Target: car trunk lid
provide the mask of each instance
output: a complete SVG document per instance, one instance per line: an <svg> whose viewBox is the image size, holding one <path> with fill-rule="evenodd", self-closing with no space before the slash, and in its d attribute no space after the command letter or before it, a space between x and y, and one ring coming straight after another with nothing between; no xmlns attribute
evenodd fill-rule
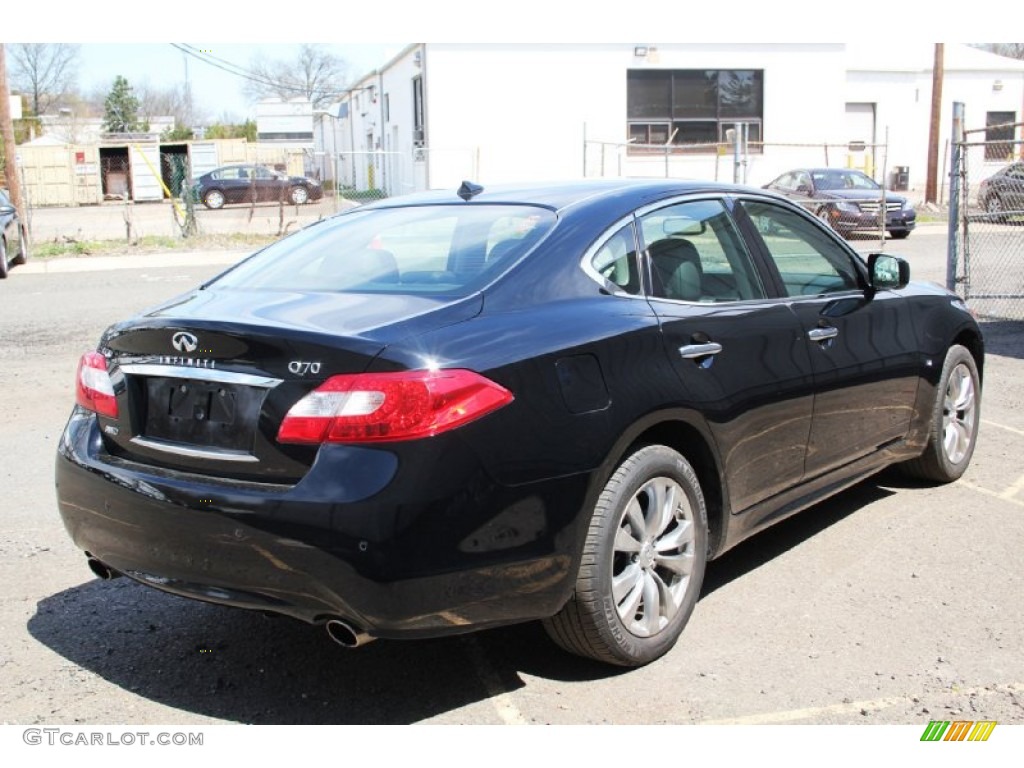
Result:
<svg viewBox="0 0 1024 768"><path fill-rule="evenodd" d="M278 444L275 438L281 421L292 405L332 375L364 372L385 346L397 339L470 318L480 310L480 297L446 302L437 298L345 294L311 295L234 291L199 291L108 330L101 344L118 399L118 417L98 416L107 449L127 459L169 469L241 479L295 482L307 472L316 456L316 447Z"/></svg>

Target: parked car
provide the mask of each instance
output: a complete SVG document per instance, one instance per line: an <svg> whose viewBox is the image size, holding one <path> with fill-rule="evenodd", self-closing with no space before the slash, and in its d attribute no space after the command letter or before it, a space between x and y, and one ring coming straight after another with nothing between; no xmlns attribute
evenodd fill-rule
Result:
<svg viewBox="0 0 1024 768"><path fill-rule="evenodd" d="M893 464L934 482L954 481L967 469L977 440L984 350L980 328L961 300L935 284L909 284L909 265L895 255L873 254L866 261L804 209L762 190L699 182L591 180L561 185L462 188L389 199L325 219L271 245L205 284L107 329L78 365L76 403L59 444L56 477L60 515L96 575L123 575L157 589L195 599L286 615L325 627L333 639L351 648L374 638L424 638L538 619L563 649L608 663L635 667L670 650L694 609L707 562L758 531Z"/></svg>
<svg viewBox="0 0 1024 768"><path fill-rule="evenodd" d="M27 231L24 223L20 221L17 211L10 198L6 189L0 191L0 240L0 280L8 276L10 266L24 264L29 256Z"/></svg>
<svg viewBox="0 0 1024 768"><path fill-rule="evenodd" d="M893 238L900 239L906 238L916 226L916 212L906 198L886 191L872 179L860 171L845 169L823 168L806 168L787 172L764 187L782 194L806 208L846 238L856 231L880 231L879 207L884 194L886 210L884 227Z"/></svg>
<svg viewBox="0 0 1024 768"><path fill-rule="evenodd" d="M194 196L208 208L217 209L231 203L274 202L283 201L298 205L321 199L324 193L319 182L304 176L292 176L266 167L254 165L230 165L218 168L199 177L193 185Z"/></svg>
<svg viewBox="0 0 1024 768"><path fill-rule="evenodd" d="M978 205L997 221L1006 221L1010 214L1024 215L1024 162L1018 161L1008 165L980 183L978 190Z"/></svg>

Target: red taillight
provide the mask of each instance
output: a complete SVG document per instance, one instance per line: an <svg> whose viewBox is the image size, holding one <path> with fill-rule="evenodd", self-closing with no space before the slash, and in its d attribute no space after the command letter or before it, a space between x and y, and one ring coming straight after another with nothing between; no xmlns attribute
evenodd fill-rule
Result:
<svg viewBox="0 0 1024 768"><path fill-rule="evenodd" d="M512 401L513 395L501 386L471 371L456 369L436 371L411 371L391 373L344 375L334 376L296 403L289 411L279 428L278 441L286 443L343 443L397 441L432 436L468 423Z"/></svg>
<svg viewBox="0 0 1024 768"><path fill-rule="evenodd" d="M79 363L76 376L76 400L78 404L87 409L115 419L118 415L118 408L111 379L108 373L106 359L99 352L90 352L83 355Z"/></svg>

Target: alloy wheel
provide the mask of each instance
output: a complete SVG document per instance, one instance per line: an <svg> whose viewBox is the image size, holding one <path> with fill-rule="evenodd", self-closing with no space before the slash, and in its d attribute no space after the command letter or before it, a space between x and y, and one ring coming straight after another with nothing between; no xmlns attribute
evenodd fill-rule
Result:
<svg viewBox="0 0 1024 768"><path fill-rule="evenodd" d="M948 460L954 464L960 464L969 452L975 431L975 423L977 401L973 377L965 364L959 363L952 371L947 381L943 412L943 448Z"/></svg>
<svg viewBox="0 0 1024 768"><path fill-rule="evenodd" d="M683 604L694 565L694 512L683 489L675 480L665 477L655 477L642 485L624 509L615 537L612 564L612 594L620 620L628 631L639 637L653 636L668 626Z"/></svg>

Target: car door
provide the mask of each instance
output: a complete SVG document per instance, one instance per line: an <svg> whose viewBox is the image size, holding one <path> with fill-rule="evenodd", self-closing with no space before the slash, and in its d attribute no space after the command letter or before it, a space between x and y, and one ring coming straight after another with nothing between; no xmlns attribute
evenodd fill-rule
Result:
<svg viewBox="0 0 1024 768"><path fill-rule="evenodd" d="M245 169L237 167L225 167L214 175L217 184L223 191L226 202L232 203L248 201L249 183L248 175L242 175Z"/></svg>
<svg viewBox="0 0 1024 768"><path fill-rule="evenodd" d="M256 200L261 201L276 201L280 198L282 184L277 175L270 170L264 167L256 167L251 170L255 177Z"/></svg>
<svg viewBox="0 0 1024 768"><path fill-rule="evenodd" d="M805 449L811 425L813 400L811 363L798 321L786 304L768 297L762 280L720 198L679 202L637 212L649 285L649 301L660 321L664 346L680 381L680 391L705 416L717 444L733 511L739 512L801 481L804 469Z"/></svg>
<svg viewBox="0 0 1024 768"><path fill-rule="evenodd" d="M814 374L814 415L808 447L805 474L809 479L905 437L909 428L917 389L916 340L908 304L899 292L869 290L865 269L853 252L813 218L773 202L745 199L736 204L750 219L748 231L772 272L778 288L802 327Z"/></svg>

